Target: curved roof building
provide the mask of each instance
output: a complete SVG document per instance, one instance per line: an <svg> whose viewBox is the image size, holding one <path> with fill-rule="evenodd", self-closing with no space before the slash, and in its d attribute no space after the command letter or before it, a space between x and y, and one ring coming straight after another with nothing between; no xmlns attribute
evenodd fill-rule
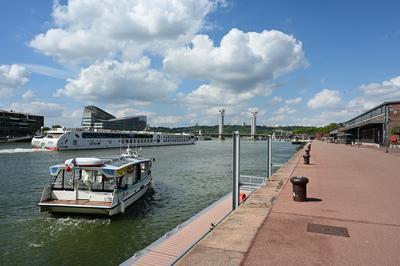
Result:
<svg viewBox="0 0 400 266"><path fill-rule="evenodd" d="M97 107L92 105L93 106L85 106L84 110L81 124L83 128L90 129L106 129L117 130L138 131L143 131L146 127L147 121L147 117L143 115L123 117L124 118L117 118L109 113Z"/></svg>

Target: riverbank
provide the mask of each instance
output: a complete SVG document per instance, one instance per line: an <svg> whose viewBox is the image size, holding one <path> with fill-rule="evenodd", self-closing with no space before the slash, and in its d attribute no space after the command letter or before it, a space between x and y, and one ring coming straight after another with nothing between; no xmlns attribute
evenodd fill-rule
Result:
<svg viewBox="0 0 400 266"><path fill-rule="evenodd" d="M250 247L259 229L271 210L272 205L275 200L295 168L302 155L302 150L300 150L292 156L290 160L276 171L269 180L266 186L261 187L250 196L239 208L234 211L220 224L215 228L186 255L176 265L216 265L239 264L244 260L246 253Z"/></svg>
<svg viewBox="0 0 400 266"><path fill-rule="evenodd" d="M312 145L310 165L304 165L301 151L294 156L290 162L273 176L272 182L258 191L204 239L178 263L179 265L208 264L219 265L223 264L238 265L289 265L294 264L307 265L322 264L345 265L396 265L400 263L400 255L397 250L400 243L400 213L396 210L400 209L399 178L398 166L400 162L398 154L385 153L381 150L363 149L349 146L323 143L315 141ZM292 187L288 179L296 175L303 175L309 177L308 194L309 202L293 202L292 197ZM320 233L312 232L318 225L346 228L349 237L329 234L344 232L339 229L330 227Z"/></svg>

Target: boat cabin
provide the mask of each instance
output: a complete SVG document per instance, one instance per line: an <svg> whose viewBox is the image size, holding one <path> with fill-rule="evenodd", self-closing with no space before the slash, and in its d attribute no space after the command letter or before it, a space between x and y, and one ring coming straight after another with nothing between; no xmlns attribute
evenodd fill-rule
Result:
<svg viewBox="0 0 400 266"><path fill-rule="evenodd" d="M121 156L112 158L77 158L66 160L64 164L61 164L50 167L50 185L44 189L39 205L42 211L65 212L94 213L101 213L105 212L111 215L124 211L125 207L131 204L146 192L151 182L151 160L132 156Z"/></svg>
<svg viewBox="0 0 400 266"><path fill-rule="evenodd" d="M77 164L69 171L68 167L71 163L71 159L66 161L64 165L57 165L50 168L51 178L50 183L52 190L75 190L73 189L96 191L111 192L117 189L122 189L134 184L138 181L140 181L142 176L146 176L150 173L151 161L149 160L139 160L131 161L122 157L115 161L111 159L83 158L79 158L75 159Z"/></svg>

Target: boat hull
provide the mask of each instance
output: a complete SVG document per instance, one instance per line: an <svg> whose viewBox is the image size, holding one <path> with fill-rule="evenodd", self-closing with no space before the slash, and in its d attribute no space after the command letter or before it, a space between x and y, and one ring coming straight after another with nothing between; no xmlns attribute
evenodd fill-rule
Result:
<svg viewBox="0 0 400 266"><path fill-rule="evenodd" d="M52 131L55 136L46 136L34 137L31 142L32 148L38 148L52 150L69 150L92 149L119 148L129 147L133 148L155 146L181 145L194 144L195 140L194 135L186 134L172 134L150 133L143 132L139 133L127 133L105 132L101 133L84 131Z"/></svg>
<svg viewBox="0 0 400 266"><path fill-rule="evenodd" d="M95 205L91 205L87 204L86 205L80 204L60 203L56 201L55 203L47 202L41 202L38 204L41 212L60 213L86 214L105 215L112 216L120 213L124 213L126 209L145 194L148 190L151 185L151 178L142 188L134 193L125 196L122 201L119 202L110 206Z"/></svg>

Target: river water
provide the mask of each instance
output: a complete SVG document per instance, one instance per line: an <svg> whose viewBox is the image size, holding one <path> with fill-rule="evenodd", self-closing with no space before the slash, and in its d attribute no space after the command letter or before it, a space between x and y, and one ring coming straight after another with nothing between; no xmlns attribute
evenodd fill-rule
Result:
<svg viewBox="0 0 400 266"><path fill-rule="evenodd" d="M43 188L49 181L49 166L64 162L67 158L78 157L116 155L120 154L120 149L112 149L56 152L52 151L33 151L28 144L0 144L0 265L89 265L93 264L108 265L119 264L163 235L167 232L230 192L232 185L232 140L224 141L199 141L194 145L151 147L140 150L141 155L146 158L155 157L152 172L155 188L128 208L125 213L112 218L83 216L57 216L39 212L37 204L40 199ZM245 175L266 176L266 142L241 141L241 174ZM282 165L295 153L296 146L283 142L273 142L273 165Z"/></svg>

